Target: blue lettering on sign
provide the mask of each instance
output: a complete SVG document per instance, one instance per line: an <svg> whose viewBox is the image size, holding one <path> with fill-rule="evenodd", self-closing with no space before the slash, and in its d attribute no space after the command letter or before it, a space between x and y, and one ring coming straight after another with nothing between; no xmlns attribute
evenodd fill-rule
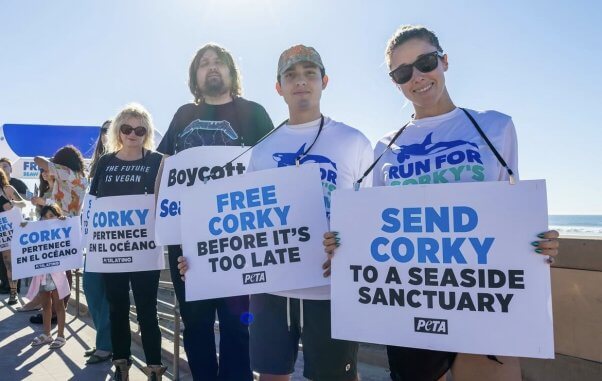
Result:
<svg viewBox="0 0 602 381"><path fill-rule="evenodd" d="M95 212L93 216L93 225L95 228L102 227L119 227L128 226L145 225L149 210L150 209L134 209L132 210L111 211L103 212Z"/></svg>
<svg viewBox="0 0 602 381"><path fill-rule="evenodd" d="M71 227L67 227L65 228L58 228L47 230L36 231L20 235L19 240L20 244L23 245L33 244L50 241L58 240L63 239L67 239L70 237Z"/></svg>
<svg viewBox="0 0 602 381"><path fill-rule="evenodd" d="M275 188L274 184L269 186L264 186L260 188L251 188L244 191L237 191L216 195L217 209L218 213L222 213L227 206L232 211L236 210L274 204L277 202L275 192Z"/></svg>
<svg viewBox="0 0 602 381"><path fill-rule="evenodd" d="M256 209L252 211L246 211L243 209L264 207L268 205L277 205L276 188L273 184L261 187L251 188L241 191L235 191L216 195L216 208L218 213L222 213L227 211L232 212L242 210L241 212L212 217L209 221L208 226L210 233L217 236L223 233L233 233L237 231L246 231L273 227L277 224L283 226L287 224L287 220L290 209L290 205L278 206L272 206L261 209Z"/></svg>
<svg viewBox="0 0 602 381"><path fill-rule="evenodd" d="M23 164L23 170L26 171L38 171L39 169L37 165L35 162L29 161L25 161Z"/></svg>
<svg viewBox="0 0 602 381"><path fill-rule="evenodd" d="M171 216L181 215L181 202L179 201L171 201L167 199L165 199L160 202L160 217L164 217Z"/></svg>
<svg viewBox="0 0 602 381"><path fill-rule="evenodd" d="M392 259L401 263L407 263L415 259L419 263L450 263L467 264L466 253L466 247L476 256L478 264L487 264L489 252L496 238L486 237L482 239L474 237L445 237L440 240L429 237L419 237L414 240L404 235L391 239L384 237L376 237L371 243L370 252L373 259L378 262L385 262ZM476 210L467 206L456 206L454 207L427 207L423 208L413 207L400 209L394 208L385 208L381 214L383 224L380 229L386 233L432 233L437 231L444 233L466 233L476 229L479 219Z"/></svg>

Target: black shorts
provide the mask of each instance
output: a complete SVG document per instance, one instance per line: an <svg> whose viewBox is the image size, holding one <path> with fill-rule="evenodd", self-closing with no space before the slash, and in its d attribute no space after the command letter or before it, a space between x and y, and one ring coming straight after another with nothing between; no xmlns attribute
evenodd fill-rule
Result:
<svg viewBox="0 0 602 381"><path fill-rule="evenodd" d="M387 346L387 352L392 381L433 381L437 380L445 374L451 367L458 353L437 351L422 349L401 347Z"/></svg>
<svg viewBox="0 0 602 381"><path fill-rule="evenodd" d="M300 306L300 300L290 298L290 330L287 321L287 298L268 294L251 295L250 310L253 315L253 321L250 326L250 347L251 365L254 371L265 374L284 375L292 374L297 357L299 340L303 343L304 367L304 377L316 381L345 381L354 380L357 375L357 359L358 343L331 338L330 300L303 300L303 329L301 329Z"/></svg>

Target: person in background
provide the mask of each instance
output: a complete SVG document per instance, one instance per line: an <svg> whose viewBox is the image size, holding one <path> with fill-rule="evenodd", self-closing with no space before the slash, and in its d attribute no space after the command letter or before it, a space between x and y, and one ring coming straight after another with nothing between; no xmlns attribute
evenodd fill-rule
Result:
<svg viewBox="0 0 602 381"><path fill-rule="evenodd" d="M20 208L26 207L26 203L14 187L10 185L8 177L2 168L0 170L0 204L2 208L2 211L7 211L16 206ZM9 295L8 304L13 305L17 303L17 296L18 292L17 287L17 281L12 281L11 252L10 249L2 252L2 260L6 269L7 277L7 284L9 288Z"/></svg>
<svg viewBox="0 0 602 381"><path fill-rule="evenodd" d="M8 178L10 184L19 194L22 198L26 199L29 192L26 184L22 180L12 177L12 164L10 160L3 156L0 160L0 169L4 170L5 173ZM8 294L10 291L9 283L9 279L7 275L7 270L5 266L3 261L0 261L0 294ZM20 291L20 280L17 281L17 293L21 292ZM0 205L0 210L4 210L2 209L3 205Z"/></svg>
<svg viewBox="0 0 602 381"><path fill-rule="evenodd" d="M30 201L36 208L37 220L42 218L41 212L44 206L54 204L52 201L50 187L48 180L48 172L41 169L39 171L39 186L36 186L36 196L32 197ZM17 307L17 311L21 312L36 311L40 309L42 300L42 294L37 294L30 301L21 307ZM39 314L31 317L30 321L35 324L43 324L43 314ZM54 304L52 305L53 312L51 320L53 324L57 321L56 313Z"/></svg>
<svg viewBox="0 0 602 381"><path fill-rule="evenodd" d="M27 297L33 300L37 295L43 310L43 325L44 333L36 336L30 345L34 347L49 344L49 349L56 349L61 347L67 342L64 335L65 319L65 308L63 300L70 292L69 284L64 271L60 271L41 275L34 276L28 291ZM52 205L45 205L41 210L41 220L57 219L65 219L58 205L54 204ZM51 333L51 319L53 311L56 311L57 323L57 337L53 339ZM21 225L26 226L26 222Z"/></svg>
<svg viewBox="0 0 602 381"><path fill-rule="evenodd" d="M82 206L83 198L87 185L87 181L84 170L85 166L81 152L75 147L71 145L67 145L57 150L51 160L38 156L33 159L42 174L42 178L48 182L49 187L50 197L48 197L48 191L41 197L35 198L32 202L38 206L42 206L55 203L59 205L62 211L65 216L75 216L79 214ZM43 321L42 313L34 316L30 317L30 322L40 325ZM67 271L66 274L70 287L72 286L72 271ZM65 308L68 304L68 301L70 297L70 293L66 295L64 302Z"/></svg>
<svg viewBox="0 0 602 381"><path fill-rule="evenodd" d="M99 135L97 139L95 148L90 167L89 176L90 181L94 177L98 163L98 161L105 153L108 140L108 131L112 121L111 120L107 120L102 124Z"/></svg>
<svg viewBox="0 0 602 381"><path fill-rule="evenodd" d="M90 272L86 271L84 264L83 281L83 289L85 294L89 309L96 331L95 346L83 354L87 357L86 365L89 365L103 362L112 358L111 327L109 313L109 308L103 274ZM91 182L96 172L100 158L104 155L108 141L108 130L112 121L108 120L102 124L90 168L90 180Z"/></svg>
<svg viewBox="0 0 602 381"><path fill-rule="evenodd" d="M52 201L58 204L66 216L74 216L79 214L86 189L87 181L84 170L84 163L83 158L79 150L70 144L61 148L56 152L51 160L38 156L33 159L40 169L48 172L48 181L51 186L51 195Z"/></svg>

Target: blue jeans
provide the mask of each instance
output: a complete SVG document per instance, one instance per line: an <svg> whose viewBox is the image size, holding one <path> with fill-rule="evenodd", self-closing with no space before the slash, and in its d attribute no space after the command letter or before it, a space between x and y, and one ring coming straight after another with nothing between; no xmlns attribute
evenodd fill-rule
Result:
<svg viewBox="0 0 602 381"><path fill-rule="evenodd" d="M249 348L249 331L244 316L249 310L249 296L241 296L189 302L185 302L185 289L177 268L177 257L183 255L180 246L168 246L170 270L173 284L180 307L180 312L185 328L183 333L184 345L192 375L194 380L211 381L252 381L252 372L250 367ZM217 362L214 327L216 312L220 323L219 366Z"/></svg>
<svg viewBox="0 0 602 381"><path fill-rule="evenodd" d="M83 272L83 288L87 301L89 310L96 329L96 348L103 351L112 352L112 348L109 312L109 305L107 299L105 286L102 273L97 273Z"/></svg>

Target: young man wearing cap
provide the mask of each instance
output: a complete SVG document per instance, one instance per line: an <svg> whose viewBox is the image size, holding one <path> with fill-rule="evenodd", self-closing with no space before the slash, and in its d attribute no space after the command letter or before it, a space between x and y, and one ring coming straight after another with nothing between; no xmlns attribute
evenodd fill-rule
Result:
<svg viewBox="0 0 602 381"><path fill-rule="evenodd" d="M186 149L199 146L216 146L253 145L273 128L272 121L263 107L256 103L242 98L242 87L240 73L229 50L215 44L206 44L197 51L189 67L189 87L195 102L183 105L177 110L167 131L157 150L165 155L173 155ZM211 381L252 381L249 354L249 336L248 325L243 317L249 312L249 296L241 296L189 302L185 301L185 289L177 268L177 258L182 255L181 245L169 245L168 249L171 275L185 328L184 333L184 346L194 380ZM214 328L216 312L220 323L219 363L216 352Z"/></svg>
<svg viewBox="0 0 602 381"><path fill-rule="evenodd" d="M314 48L298 45L285 50L281 55L278 64L276 89L289 107L289 120L261 144L254 148L248 170L254 171L308 162L318 162L320 166L327 214L330 208L330 194L335 189L352 188L354 183L372 162L373 156L370 142L362 133L355 129L321 114L320 105L321 94L328 84L328 79L320 56ZM304 368L304 377L314 381L348 381L357 379L356 363L358 343L331 339L330 286L326 286L267 294L251 295L251 310L254 320L250 327L251 363L254 370L260 373L262 381L282 381L290 379L297 356L299 339L303 342ZM315 254L324 256L324 276L330 276L330 262L324 252ZM293 160L281 160L286 156Z"/></svg>

